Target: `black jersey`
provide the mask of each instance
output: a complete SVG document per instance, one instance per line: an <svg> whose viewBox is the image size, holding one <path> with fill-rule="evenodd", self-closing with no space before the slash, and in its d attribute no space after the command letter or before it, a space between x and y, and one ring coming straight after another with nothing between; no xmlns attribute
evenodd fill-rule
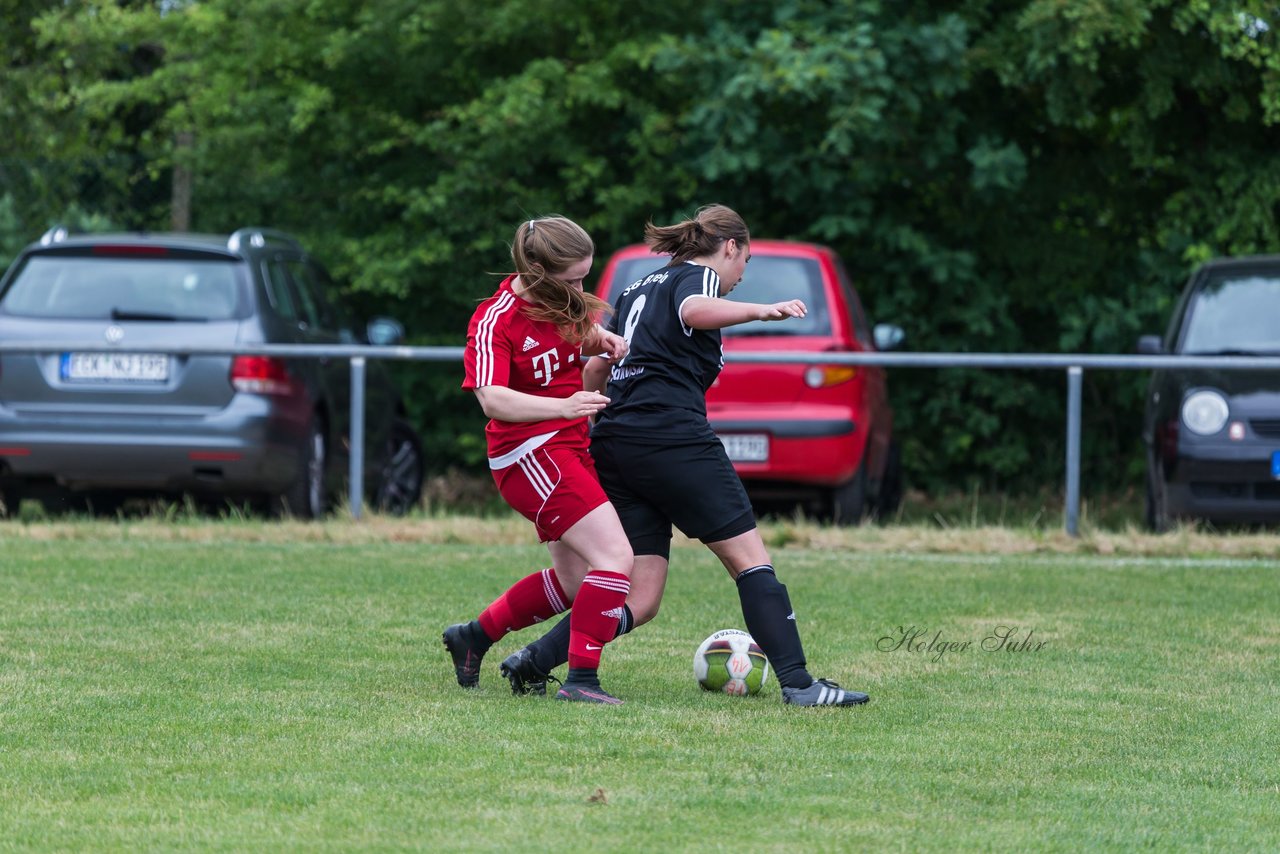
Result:
<svg viewBox="0 0 1280 854"><path fill-rule="evenodd" d="M612 366L606 393L612 401L601 413L591 434L669 437L674 433L712 435L706 416L705 394L724 366L720 330L696 330L683 324L679 309L691 297L719 297L719 279L715 270L689 261L655 271L625 288L616 298L609 328L629 342L628 356Z"/></svg>

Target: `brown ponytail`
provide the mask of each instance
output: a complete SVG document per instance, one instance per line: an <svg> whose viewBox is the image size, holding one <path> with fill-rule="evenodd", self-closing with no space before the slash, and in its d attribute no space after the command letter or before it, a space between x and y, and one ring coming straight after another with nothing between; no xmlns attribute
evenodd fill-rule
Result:
<svg viewBox="0 0 1280 854"><path fill-rule="evenodd" d="M655 226L651 221L645 225L644 241L656 253L671 254L671 264L678 264L691 259L713 254L725 240L733 239L740 245L748 245L750 238L745 221L733 210L723 205L713 204L698 209L693 218L668 226Z"/></svg>
<svg viewBox="0 0 1280 854"><path fill-rule="evenodd" d="M523 309L530 317L555 324L566 340L580 345L590 335L600 314L611 309L606 302L563 281L560 277L572 264L594 255L595 246L587 232L574 222L561 215L528 220L517 227L511 250L512 259L525 294L532 302Z"/></svg>

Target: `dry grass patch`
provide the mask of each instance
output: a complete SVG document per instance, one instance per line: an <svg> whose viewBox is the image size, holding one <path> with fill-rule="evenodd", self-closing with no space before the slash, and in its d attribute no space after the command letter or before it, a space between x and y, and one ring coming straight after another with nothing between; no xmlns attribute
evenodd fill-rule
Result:
<svg viewBox="0 0 1280 854"><path fill-rule="evenodd" d="M835 527L801 519L762 522L760 531L770 549L798 548L855 553L958 554L1092 554L1108 556L1280 558L1280 532L1208 532L1188 524L1166 535L1152 535L1131 526L1121 531L1085 530L1076 538L1060 530L989 525L941 528L925 524L879 526L870 524L854 528ZM526 545L535 542L530 524L511 513L485 517L443 513L400 518L370 514L357 522L341 514L317 523L288 520L222 519L194 516L171 519L152 517L105 520L0 521L0 544L8 539L38 541L83 540L126 541L316 543L355 545L391 542L433 544ZM698 545L677 533L673 544L678 548Z"/></svg>

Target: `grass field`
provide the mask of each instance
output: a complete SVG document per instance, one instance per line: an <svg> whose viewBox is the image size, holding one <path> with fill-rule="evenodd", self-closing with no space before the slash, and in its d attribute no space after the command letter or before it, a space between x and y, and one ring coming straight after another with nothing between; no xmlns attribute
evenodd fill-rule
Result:
<svg viewBox="0 0 1280 854"><path fill-rule="evenodd" d="M1234 557L1213 557L1214 541L1166 539L1160 549L976 532L987 553L886 529L837 533L774 526L765 532L798 611L812 670L873 694L863 708L803 710L784 707L772 681L760 698L738 699L701 693L691 677L691 650L711 630L742 625L733 586L704 550L678 546L662 614L606 651L605 685L628 702L610 709L511 696L495 665L534 630L503 640L491 654L477 692L458 689L438 635L446 624L468 618L518 576L544 564L522 526L423 520L370 525L71 523L0 528L0 849L83 850L855 850L1275 850L1280 847L1280 585L1276 538L1256 537ZM991 650L1002 625L1021 648Z"/></svg>

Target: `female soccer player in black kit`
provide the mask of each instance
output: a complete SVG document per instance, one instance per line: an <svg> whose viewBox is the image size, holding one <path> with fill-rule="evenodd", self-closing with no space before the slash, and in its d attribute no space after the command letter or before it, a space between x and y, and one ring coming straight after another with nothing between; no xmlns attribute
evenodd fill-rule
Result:
<svg viewBox="0 0 1280 854"><path fill-rule="evenodd" d="M806 306L796 299L770 305L735 302L723 299L740 282L750 257L749 232L740 215L723 205L702 207L693 218L665 228L647 224L644 239L654 252L671 254L671 261L618 293L609 329L629 342L628 355L615 363L593 358L586 370L584 385L589 389L606 387L611 403L599 414L591 435L591 450L601 482L619 514L635 554L631 592L619 629L620 634L656 615L667 573L673 525L709 547L735 580L747 629L768 657L782 689L784 703L803 706L855 705L867 702L869 696L809 674L794 612L761 538L747 493L706 417L705 393L722 369L721 328L755 320L778 321L805 316ZM507 658L500 667L517 693L543 690L551 669L567 659L567 626L557 626L541 639Z"/></svg>

